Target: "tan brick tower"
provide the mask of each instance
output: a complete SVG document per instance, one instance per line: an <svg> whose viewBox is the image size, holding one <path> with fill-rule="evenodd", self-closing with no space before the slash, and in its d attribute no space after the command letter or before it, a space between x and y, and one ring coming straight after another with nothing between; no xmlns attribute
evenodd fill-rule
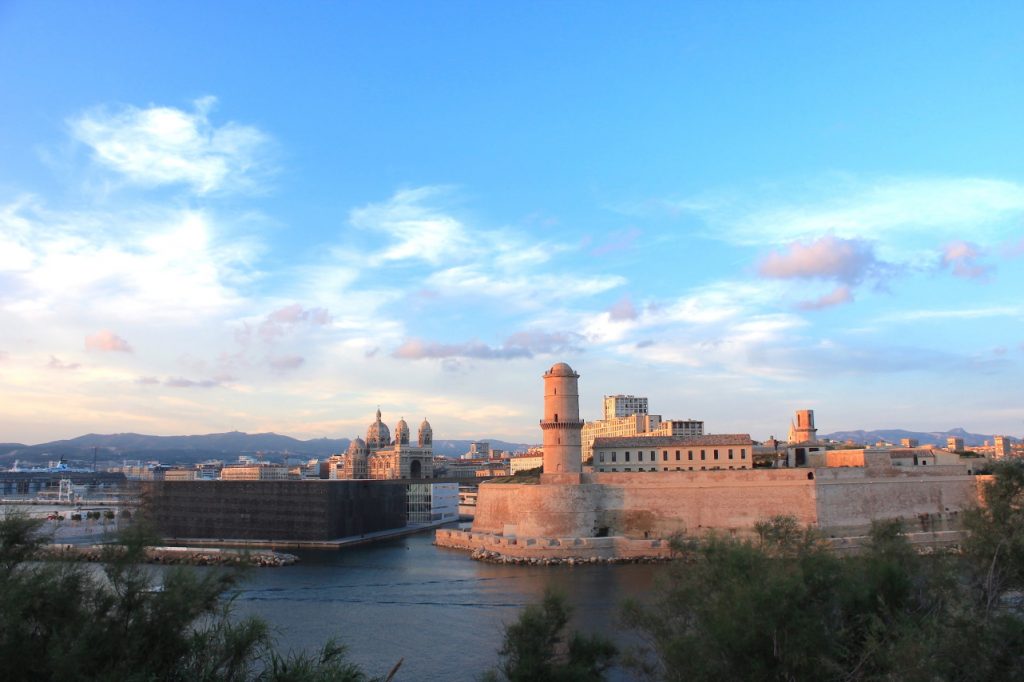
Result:
<svg viewBox="0 0 1024 682"><path fill-rule="evenodd" d="M544 474L580 474L582 467L582 446L581 433L583 422L579 416L578 376L567 363L556 363L544 375L544 417L540 424L543 432Z"/></svg>

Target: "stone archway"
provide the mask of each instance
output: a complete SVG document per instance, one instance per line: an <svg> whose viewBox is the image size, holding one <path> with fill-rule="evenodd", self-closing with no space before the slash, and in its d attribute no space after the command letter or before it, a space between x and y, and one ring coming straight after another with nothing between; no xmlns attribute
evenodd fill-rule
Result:
<svg viewBox="0 0 1024 682"><path fill-rule="evenodd" d="M422 466L420 460L413 460L410 465L410 477L414 479L418 479L422 477Z"/></svg>

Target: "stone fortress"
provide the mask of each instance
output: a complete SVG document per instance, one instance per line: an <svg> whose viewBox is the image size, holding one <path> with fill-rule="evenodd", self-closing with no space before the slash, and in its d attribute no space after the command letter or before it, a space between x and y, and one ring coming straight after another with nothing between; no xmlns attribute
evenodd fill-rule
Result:
<svg viewBox="0 0 1024 682"><path fill-rule="evenodd" d="M377 480L433 478L433 457L432 428L425 418L419 427L417 443L410 443L410 430L403 417L396 425L393 441L388 426L382 422L380 409L378 407L375 421L368 427L365 441L359 437L353 439L344 455L332 457L328 462L330 478L343 479L366 479Z"/></svg>
<svg viewBox="0 0 1024 682"><path fill-rule="evenodd" d="M891 458L861 453L860 459L829 461L827 457L814 457L804 466L752 468L753 442L748 434L623 437L596 438L592 471L583 473L581 435L584 425L579 416L578 374L566 363L557 363L544 374L544 414L540 424L543 435L544 463L539 483L485 482L480 487L472 530L441 529L436 532L436 544L514 560L531 559L615 560L669 556L668 537L681 532L695 537L711 531L750 536L756 523L782 514L820 529L839 546L855 546L874 520L900 518L905 520L913 542L942 543L959 538L958 514L978 501L978 482L963 463L897 467ZM816 436L812 410L799 412L791 430L793 438L812 442Z"/></svg>

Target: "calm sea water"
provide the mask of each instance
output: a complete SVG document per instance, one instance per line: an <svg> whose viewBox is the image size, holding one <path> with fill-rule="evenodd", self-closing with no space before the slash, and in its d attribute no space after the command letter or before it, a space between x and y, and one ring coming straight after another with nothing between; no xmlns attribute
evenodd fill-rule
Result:
<svg viewBox="0 0 1024 682"><path fill-rule="evenodd" d="M333 636L348 646L350 657L370 674L383 675L400 659L404 659L397 681L472 680L497 663L505 623L514 621L525 605L539 601L549 584L565 594L574 610L574 625L584 631L616 634L619 608L624 597L649 598L659 565L600 565L568 567L532 567L492 565L471 560L468 554L432 546L433 532L344 551L302 552L299 563L290 567L254 570L248 573L235 605L236 613L261 615L274 627L279 646L285 649L314 649ZM613 677L627 679L629 675L621 671Z"/></svg>

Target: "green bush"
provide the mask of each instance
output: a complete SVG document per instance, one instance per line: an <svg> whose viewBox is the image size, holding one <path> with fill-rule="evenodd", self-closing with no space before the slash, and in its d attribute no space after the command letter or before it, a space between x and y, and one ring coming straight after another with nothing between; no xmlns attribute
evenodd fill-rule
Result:
<svg viewBox="0 0 1024 682"><path fill-rule="evenodd" d="M239 574L234 570L198 572L190 567L174 567L165 573L161 590L155 590L147 570L140 564L145 546L154 539L142 526L133 526L122 534L119 545L105 547L103 576L77 563L30 560L45 540L40 533L42 522L11 513L0 520L0 657L8 680L31 680L339 680L352 682L367 679L365 674L345 659L343 648L330 642L316 655L279 655L273 648L266 623L256 618L237 619L230 617L230 601L223 600L224 593L237 585Z"/></svg>

